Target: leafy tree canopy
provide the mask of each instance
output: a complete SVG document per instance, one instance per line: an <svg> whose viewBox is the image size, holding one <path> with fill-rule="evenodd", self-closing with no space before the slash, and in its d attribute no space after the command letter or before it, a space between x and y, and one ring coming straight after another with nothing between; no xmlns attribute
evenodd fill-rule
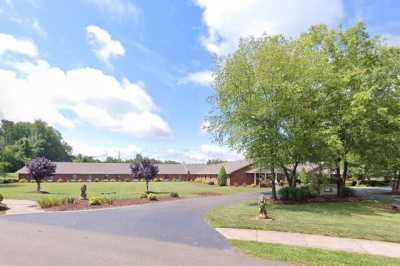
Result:
<svg viewBox="0 0 400 266"><path fill-rule="evenodd" d="M1 120L0 137L0 167L2 167L5 172L14 172L20 168L28 161L36 157L45 157L53 161L71 161L72 157L71 153L72 149L63 139L60 133L52 127L47 125L45 122L38 120L32 123L28 122L19 122L15 123L7 120Z"/></svg>

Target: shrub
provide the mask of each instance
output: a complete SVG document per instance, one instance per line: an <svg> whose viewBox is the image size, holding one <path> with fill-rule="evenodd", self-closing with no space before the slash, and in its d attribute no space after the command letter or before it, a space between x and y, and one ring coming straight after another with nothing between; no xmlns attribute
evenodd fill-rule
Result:
<svg viewBox="0 0 400 266"><path fill-rule="evenodd" d="M60 178L56 180L58 181L56 182L61 183L65 181L61 178Z"/></svg>
<svg viewBox="0 0 400 266"><path fill-rule="evenodd" d="M345 187L344 190L344 195L345 197L349 197L354 196L354 193L352 189L348 187Z"/></svg>
<svg viewBox="0 0 400 266"><path fill-rule="evenodd" d="M100 180L100 178L96 177L98 178L94 178L93 181L94 182L99 182Z"/></svg>
<svg viewBox="0 0 400 266"><path fill-rule="evenodd" d="M20 183L26 183L30 181L26 180L28 179L23 178L19 179L18 183L19 182Z"/></svg>
<svg viewBox="0 0 400 266"><path fill-rule="evenodd" d="M157 196L152 193L149 193L147 196L147 198L151 201L157 201L158 200Z"/></svg>
<svg viewBox="0 0 400 266"><path fill-rule="evenodd" d="M363 184L364 185L373 187L378 186L388 186L390 183L390 181L386 180L363 180L359 182L361 183L359 184Z"/></svg>
<svg viewBox="0 0 400 266"><path fill-rule="evenodd" d="M303 170L299 172L299 181L300 179L301 183L305 184L308 184L312 182L312 178L311 178L310 174L309 174Z"/></svg>
<svg viewBox="0 0 400 266"><path fill-rule="evenodd" d="M66 203L71 204L75 203L75 198L71 196L70 196L66 198L65 199Z"/></svg>
<svg viewBox="0 0 400 266"><path fill-rule="evenodd" d="M206 184L210 185L214 185L214 181L208 181L208 183Z"/></svg>
<svg viewBox="0 0 400 266"><path fill-rule="evenodd" d="M108 198L104 197L90 197L88 201L88 205L91 206L95 206L100 205L107 204L111 205L113 203L113 199Z"/></svg>
<svg viewBox="0 0 400 266"><path fill-rule="evenodd" d="M64 200L55 198L42 198L38 200L38 203L41 208L49 208L54 206L58 206L64 204Z"/></svg>
<svg viewBox="0 0 400 266"><path fill-rule="evenodd" d="M0 204L2 202L4 198L2 194L0 194Z"/></svg>
<svg viewBox="0 0 400 266"><path fill-rule="evenodd" d="M6 184L18 182L18 179L14 179L6 178L8 179L3 179L2 182L4 184Z"/></svg>
<svg viewBox="0 0 400 266"><path fill-rule="evenodd" d="M112 178L108 181L112 182L116 182L116 179L114 178Z"/></svg>
<svg viewBox="0 0 400 266"><path fill-rule="evenodd" d="M141 199L144 199L148 197L148 194L146 193L142 193L140 196Z"/></svg>
<svg viewBox="0 0 400 266"><path fill-rule="evenodd" d="M180 195L176 192L170 192L170 197L174 198L178 198L179 196Z"/></svg>
<svg viewBox="0 0 400 266"><path fill-rule="evenodd" d="M313 195L311 191L309 186L304 186L302 187L285 187L281 188L278 192L280 199L284 200L285 201L304 201L309 199L313 197Z"/></svg>
<svg viewBox="0 0 400 266"><path fill-rule="evenodd" d="M227 180L227 174L225 168L222 166L219 172L217 180L219 186L226 186Z"/></svg>

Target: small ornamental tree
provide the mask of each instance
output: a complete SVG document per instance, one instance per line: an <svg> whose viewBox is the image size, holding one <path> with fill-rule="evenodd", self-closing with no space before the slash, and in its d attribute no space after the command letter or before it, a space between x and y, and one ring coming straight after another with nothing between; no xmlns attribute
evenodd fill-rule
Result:
<svg viewBox="0 0 400 266"><path fill-rule="evenodd" d="M225 168L222 166L220 169L218 176L218 180L217 181L219 186L226 186L227 180L227 174Z"/></svg>
<svg viewBox="0 0 400 266"><path fill-rule="evenodd" d="M150 192L149 191L149 182L158 174L159 170L157 166L153 164L150 160L146 159L141 159L143 160L136 161L130 165L131 171L134 178L139 179L143 178L146 182L146 193Z"/></svg>
<svg viewBox="0 0 400 266"><path fill-rule="evenodd" d="M33 159L32 159L30 163L26 164L29 172L30 178L35 180L37 184L37 192L40 192L40 185L42 181L45 177L49 177L54 175L56 169L56 165L49 160L43 157L38 157Z"/></svg>

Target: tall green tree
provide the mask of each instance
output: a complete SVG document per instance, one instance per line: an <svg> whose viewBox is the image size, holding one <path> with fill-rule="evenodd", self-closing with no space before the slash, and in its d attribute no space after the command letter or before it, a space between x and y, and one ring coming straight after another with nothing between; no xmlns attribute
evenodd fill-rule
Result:
<svg viewBox="0 0 400 266"><path fill-rule="evenodd" d="M322 74L318 54L312 49L306 49L305 40L297 41L288 40L281 36L270 37L266 36L259 39L250 38L242 41L238 50L225 61L218 65L215 75L215 95L210 99L214 107L213 113L208 119L211 123L210 128L219 142L226 143L243 152L258 165L271 168L271 173L276 173L275 168L282 168L290 186L296 186L297 166L307 160L313 147L313 140L318 139L311 137L316 131L318 113L315 111L318 105L318 87L315 83Z"/></svg>
<svg viewBox="0 0 400 266"><path fill-rule="evenodd" d="M1 120L0 141L0 166L3 171L10 172L16 171L24 165L28 161L35 157L45 157L53 161L71 161L72 158L71 153L72 148L64 141L60 133L52 127L47 125L45 122L38 120L33 123L25 122L19 122L15 123L7 120Z"/></svg>
<svg viewBox="0 0 400 266"><path fill-rule="evenodd" d="M338 187L338 196L344 196L345 181L348 176L352 157L359 157L368 158L365 154L379 146L379 140L370 141L372 136L389 134L398 127L399 103L398 105L399 73L398 62L393 61L392 56L398 59L398 53L387 47L377 38L370 37L364 25L360 23L346 30L340 28L329 31L326 27L315 27L311 29L311 34L314 38L314 46L318 48L322 57L326 62L328 74L326 79L321 80L321 105L320 112L323 116L322 126L320 132L328 151L328 157L335 168Z"/></svg>
<svg viewBox="0 0 400 266"><path fill-rule="evenodd" d="M345 30L341 27L331 30L323 25L315 26L295 39L287 39L281 36L267 36L242 40L238 50L224 60L217 61L215 74L215 94L210 98L213 106L212 114L208 119L211 123L210 129L218 141L225 143L244 153L258 165L271 168L272 174L277 166L285 173L290 186L296 186L298 164L309 162L325 163L335 170L339 196L343 196L346 178L349 174L349 167L358 161L365 165L370 161L385 162L386 169L396 167L397 153L393 152L394 158L382 151L397 138L393 137L399 132L399 76L399 49L383 45L379 38L370 37L364 25L360 23Z"/></svg>

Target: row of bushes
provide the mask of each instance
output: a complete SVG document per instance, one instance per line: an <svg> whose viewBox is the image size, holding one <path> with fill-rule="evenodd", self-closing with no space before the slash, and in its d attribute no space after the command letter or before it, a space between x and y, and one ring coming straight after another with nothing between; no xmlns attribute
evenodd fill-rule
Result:
<svg viewBox="0 0 400 266"><path fill-rule="evenodd" d="M63 198L42 198L38 200L38 203L41 208L48 208L56 206L64 205L68 203L68 204L72 204L76 202L75 198L71 197L67 197Z"/></svg>
<svg viewBox="0 0 400 266"><path fill-rule="evenodd" d="M202 184L215 185L216 180L215 182L215 180L200 178L195 178L197 179L192 180L196 183Z"/></svg>
<svg viewBox="0 0 400 266"><path fill-rule="evenodd" d="M306 201L319 195L319 193L311 188L311 186L303 186L299 187L284 187L280 189L279 189L278 193L281 200L288 201ZM344 191L345 197L348 197L353 196L353 191L351 188L345 187Z"/></svg>
<svg viewBox="0 0 400 266"><path fill-rule="evenodd" d="M48 197L50 198L42 198L38 200L38 203L41 208L51 208L49 207L59 206L67 204L71 204L75 203L76 199L72 197L58 198L54 198ZM111 205L113 203L113 199L104 197L90 197L88 201L88 206L93 206L107 204Z"/></svg>
<svg viewBox="0 0 400 266"><path fill-rule="evenodd" d="M0 184L7 184L14 183L18 182L18 179L10 178L3 178L5 179L0 179Z"/></svg>
<svg viewBox="0 0 400 266"><path fill-rule="evenodd" d="M360 185L364 185L372 187L385 186L389 186L390 184L390 180L363 180L359 181L359 183Z"/></svg>

